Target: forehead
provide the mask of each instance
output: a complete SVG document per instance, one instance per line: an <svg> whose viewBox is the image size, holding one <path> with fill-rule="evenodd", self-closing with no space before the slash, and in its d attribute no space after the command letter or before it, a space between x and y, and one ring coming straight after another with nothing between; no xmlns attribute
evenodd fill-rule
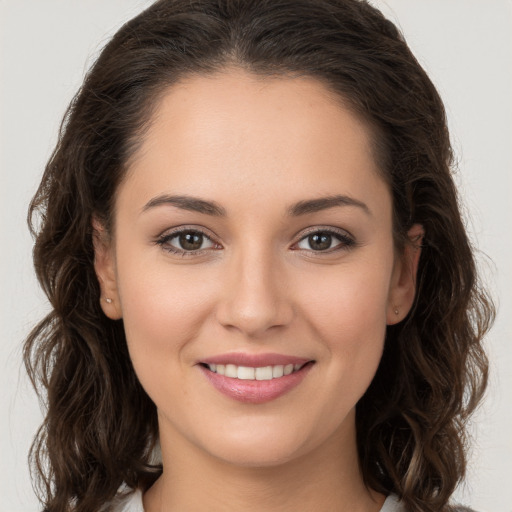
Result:
<svg viewBox="0 0 512 512"><path fill-rule="evenodd" d="M230 191L236 189L238 194L286 200L290 202L303 199L305 193L309 196L332 194L335 187L339 193L380 193L383 185L372 151L371 132L367 125L345 106L340 98L319 81L309 77L282 77L262 78L241 70L233 69L206 76L191 76L168 88L162 95L140 146L131 161L125 182L130 183L140 197L163 192L209 196L214 195L219 202L230 198Z"/></svg>

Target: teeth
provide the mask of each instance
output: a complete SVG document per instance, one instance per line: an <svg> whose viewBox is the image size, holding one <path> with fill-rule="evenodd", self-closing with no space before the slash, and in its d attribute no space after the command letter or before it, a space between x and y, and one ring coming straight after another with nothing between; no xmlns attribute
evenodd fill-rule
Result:
<svg viewBox="0 0 512 512"><path fill-rule="evenodd" d="M225 376L227 377L234 378L238 378L238 371L237 366L236 366L232 364L227 364L225 368Z"/></svg>
<svg viewBox="0 0 512 512"><path fill-rule="evenodd" d="M208 367L212 372L232 378L236 378L242 380L257 380L261 381L266 380L270 380L288 375L301 369L303 365L299 364L295 364L280 365L261 367L250 367L238 366L231 364L224 365L220 364L209 364Z"/></svg>
<svg viewBox="0 0 512 512"><path fill-rule="evenodd" d="M237 377L238 379L247 380L254 380L255 376L255 369L250 367L247 367L239 366L237 370Z"/></svg>
<svg viewBox="0 0 512 512"><path fill-rule="evenodd" d="M273 376L272 366L269 366L265 367L259 367L255 369L255 376L256 380L270 380L274 377Z"/></svg>
<svg viewBox="0 0 512 512"><path fill-rule="evenodd" d="M272 377L274 378L278 378L283 376L284 374L284 369L283 365L277 365L273 367L272 368Z"/></svg>

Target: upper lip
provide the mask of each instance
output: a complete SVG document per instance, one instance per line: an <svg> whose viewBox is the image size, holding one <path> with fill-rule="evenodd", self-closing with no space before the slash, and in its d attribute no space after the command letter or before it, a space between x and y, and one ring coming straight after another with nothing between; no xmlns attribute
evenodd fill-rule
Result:
<svg viewBox="0 0 512 512"><path fill-rule="evenodd" d="M242 353L228 353L209 357L198 362L205 364L232 364L237 366L256 367L274 366L278 365L297 364L304 364L312 360L310 359L287 355L271 353L260 354Z"/></svg>

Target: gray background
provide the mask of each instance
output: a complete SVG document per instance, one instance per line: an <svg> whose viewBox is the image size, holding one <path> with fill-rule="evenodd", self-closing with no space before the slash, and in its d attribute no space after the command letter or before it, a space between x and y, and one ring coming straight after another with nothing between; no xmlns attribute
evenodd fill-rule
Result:
<svg viewBox="0 0 512 512"><path fill-rule="evenodd" d="M468 227L480 252L479 260L487 282L499 303L499 315L487 343L492 362L491 386L485 404L476 416L473 427L476 440L466 484L457 491L457 498L483 512L511 512L512 506L509 496L512 479L512 343L512 274L510 261L512 243L512 0L373 0L377 5L400 26L413 50L438 87L445 101L460 170L456 178L463 196ZM31 266L31 241L25 222L26 210L54 144L62 114L98 51L116 29L151 2L140 0L0 0L0 388L0 512L14 512L38 510L29 479L26 458L31 439L41 419L37 401L21 366L21 344L28 331L48 308L37 286Z"/></svg>

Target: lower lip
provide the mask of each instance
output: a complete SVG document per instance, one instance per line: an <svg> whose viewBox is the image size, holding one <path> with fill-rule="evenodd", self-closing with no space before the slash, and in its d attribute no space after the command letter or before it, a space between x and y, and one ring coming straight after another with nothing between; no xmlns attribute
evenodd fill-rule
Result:
<svg viewBox="0 0 512 512"><path fill-rule="evenodd" d="M274 379L261 381L255 380L246 380L227 377L211 371L203 366L199 365L200 369L212 385L225 396L243 403L259 404L271 401L285 394L299 385L306 376L313 365L311 361L305 365L299 370L289 375Z"/></svg>

